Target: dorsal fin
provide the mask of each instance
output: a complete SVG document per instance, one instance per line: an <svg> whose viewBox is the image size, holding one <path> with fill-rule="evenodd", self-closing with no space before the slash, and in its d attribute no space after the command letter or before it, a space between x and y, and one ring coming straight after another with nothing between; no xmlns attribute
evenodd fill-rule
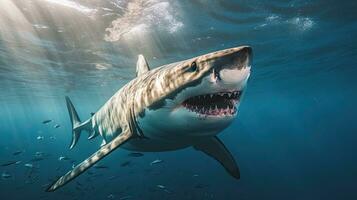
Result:
<svg viewBox="0 0 357 200"><path fill-rule="evenodd" d="M136 68L136 76L139 76L144 73L150 70L149 66L144 56L140 54L139 56L138 54L138 58Z"/></svg>

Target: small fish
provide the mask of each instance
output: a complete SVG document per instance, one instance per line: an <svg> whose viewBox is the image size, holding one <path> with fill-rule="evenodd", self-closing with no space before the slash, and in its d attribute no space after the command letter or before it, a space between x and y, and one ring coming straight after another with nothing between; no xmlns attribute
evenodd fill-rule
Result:
<svg viewBox="0 0 357 200"><path fill-rule="evenodd" d="M198 177L199 175L198 174L194 174L193 177Z"/></svg>
<svg viewBox="0 0 357 200"><path fill-rule="evenodd" d="M44 136L39 136L38 135L37 140L43 140L44 138Z"/></svg>
<svg viewBox="0 0 357 200"><path fill-rule="evenodd" d="M2 166L8 166L21 163L21 161L9 161L7 162L0 165Z"/></svg>
<svg viewBox="0 0 357 200"><path fill-rule="evenodd" d="M19 164L23 161L18 161L16 162L15 163L15 164Z"/></svg>
<svg viewBox="0 0 357 200"><path fill-rule="evenodd" d="M152 165L157 164L163 162L162 160L158 159L153 161L149 164Z"/></svg>
<svg viewBox="0 0 357 200"><path fill-rule="evenodd" d="M38 157L44 156L44 153L42 152L35 152L35 156Z"/></svg>
<svg viewBox="0 0 357 200"><path fill-rule="evenodd" d="M51 118L50 120L45 120L41 123L46 124L47 124L51 122L52 122Z"/></svg>
<svg viewBox="0 0 357 200"><path fill-rule="evenodd" d="M129 196L120 197L119 200L126 200L132 198L132 196L127 195Z"/></svg>
<svg viewBox="0 0 357 200"><path fill-rule="evenodd" d="M128 156L133 157L140 157L144 156L144 154L139 152L132 152L128 154Z"/></svg>
<svg viewBox="0 0 357 200"><path fill-rule="evenodd" d="M41 185L42 188L46 188L51 185L51 183L48 183Z"/></svg>
<svg viewBox="0 0 357 200"><path fill-rule="evenodd" d="M95 174L91 176L91 178L100 177L104 176L102 175L104 174Z"/></svg>
<svg viewBox="0 0 357 200"><path fill-rule="evenodd" d="M54 125L54 128L58 128L62 127L58 124Z"/></svg>
<svg viewBox="0 0 357 200"><path fill-rule="evenodd" d="M126 161L124 162L119 166L124 167L129 166L131 163L131 161Z"/></svg>
<svg viewBox="0 0 357 200"><path fill-rule="evenodd" d="M3 172L1 176L3 180L4 179L8 179L12 177L12 175L6 172Z"/></svg>
<svg viewBox="0 0 357 200"><path fill-rule="evenodd" d="M157 185L158 188L162 189L166 189L167 188L163 185Z"/></svg>
<svg viewBox="0 0 357 200"><path fill-rule="evenodd" d="M50 136L51 141L52 140L56 140L56 137L54 136Z"/></svg>
<svg viewBox="0 0 357 200"><path fill-rule="evenodd" d="M65 156L61 156L57 159L60 161L65 160L69 160L71 159Z"/></svg>
<svg viewBox="0 0 357 200"><path fill-rule="evenodd" d="M20 150L18 151L13 152L13 155L18 155L24 152Z"/></svg>
<svg viewBox="0 0 357 200"><path fill-rule="evenodd" d="M170 191L165 187L167 186L161 185L157 185L158 188L161 189L167 193L171 194L170 193L172 192Z"/></svg>
<svg viewBox="0 0 357 200"><path fill-rule="evenodd" d="M33 164L27 163L23 165L28 168L33 168Z"/></svg>
<svg viewBox="0 0 357 200"><path fill-rule="evenodd" d="M94 168L99 169L108 169L109 167L108 166L100 165L95 165Z"/></svg>
<svg viewBox="0 0 357 200"><path fill-rule="evenodd" d="M109 199L114 199L116 197L112 194L111 194L106 197Z"/></svg>

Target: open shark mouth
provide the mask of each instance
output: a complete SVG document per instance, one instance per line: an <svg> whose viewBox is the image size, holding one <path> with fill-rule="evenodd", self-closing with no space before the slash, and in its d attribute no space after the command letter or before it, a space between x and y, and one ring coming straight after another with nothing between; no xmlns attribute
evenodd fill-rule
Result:
<svg viewBox="0 0 357 200"><path fill-rule="evenodd" d="M195 112L202 115L219 116L231 116L236 114L237 112L237 108L236 106L239 101L242 94L242 91L234 91L232 92L223 92L212 94L208 94L196 96L190 98L184 101L182 104L185 108L193 112Z"/></svg>

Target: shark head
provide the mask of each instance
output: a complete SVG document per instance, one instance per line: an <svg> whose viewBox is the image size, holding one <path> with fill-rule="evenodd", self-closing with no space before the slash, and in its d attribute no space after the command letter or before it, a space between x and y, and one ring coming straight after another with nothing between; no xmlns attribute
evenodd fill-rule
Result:
<svg viewBox="0 0 357 200"><path fill-rule="evenodd" d="M240 47L232 48L219 51L200 56L187 60L165 66L160 69L160 75L157 77L161 90L167 91L167 95L146 112L148 116L148 120L144 127L154 130L160 130L164 133L168 133L180 136L184 135L195 136L215 135L228 126L236 117L239 112L238 109L242 99L250 74L252 54L252 49L246 45Z"/></svg>

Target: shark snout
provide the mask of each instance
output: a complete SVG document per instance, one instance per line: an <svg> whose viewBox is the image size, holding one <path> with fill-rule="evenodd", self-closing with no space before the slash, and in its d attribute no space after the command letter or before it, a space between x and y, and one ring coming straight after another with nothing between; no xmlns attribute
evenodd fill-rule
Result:
<svg viewBox="0 0 357 200"><path fill-rule="evenodd" d="M233 49L237 51L233 51L228 54L223 56L214 63L214 67L212 71L211 80L218 83L229 84L237 84L244 83L249 78L251 66L252 55L252 51L251 47L241 47L243 48Z"/></svg>

